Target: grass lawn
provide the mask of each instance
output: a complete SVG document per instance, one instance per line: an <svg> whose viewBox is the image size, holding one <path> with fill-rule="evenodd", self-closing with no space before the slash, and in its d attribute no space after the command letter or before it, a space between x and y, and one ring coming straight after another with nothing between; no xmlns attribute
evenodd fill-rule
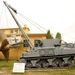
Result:
<svg viewBox="0 0 75 75"><path fill-rule="evenodd" d="M14 60L10 60L7 62L4 60L0 60L0 75L75 75L75 67L70 68L65 70L65 69L62 70L58 69L60 70L53 69L55 70L49 69L51 70L26 70L24 74L21 74L17 73L19 74L15 73L12 72L13 66L14 63L18 61Z"/></svg>

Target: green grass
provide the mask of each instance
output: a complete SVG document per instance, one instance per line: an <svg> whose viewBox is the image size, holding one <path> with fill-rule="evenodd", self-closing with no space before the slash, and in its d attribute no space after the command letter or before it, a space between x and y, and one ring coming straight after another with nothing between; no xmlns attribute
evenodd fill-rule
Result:
<svg viewBox="0 0 75 75"><path fill-rule="evenodd" d="M39 75L75 75L75 70L50 70L46 71L30 71L31 74L36 75L36 74ZM26 75L27 75L27 74L26 73Z"/></svg>
<svg viewBox="0 0 75 75"><path fill-rule="evenodd" d="M13 65L16 61L17 63L17 60L10 60L7 62L4 60L0 60L0 71L5 71L5 74L3 75L75 75L75 66L67 69L66 70L62 70L58 69L60 70L57 69L53 70L54 69L46 70L26 70L24 74L22 74L12 73Z"/></svg>
<svg viewBox="0 0 75 75"><path fill-rule="evenodd" d="M14 62L17 62L17 60L9 60L7 63L6 61L1 59L0 62L0 69L4 67L5 68L7 68L12 69Z"/></svg>
<svg viewBox="0 0 75 75"><path fill-rule="evenodd" d="M68 70L75 70L75 66L68 68Z"/></svg>

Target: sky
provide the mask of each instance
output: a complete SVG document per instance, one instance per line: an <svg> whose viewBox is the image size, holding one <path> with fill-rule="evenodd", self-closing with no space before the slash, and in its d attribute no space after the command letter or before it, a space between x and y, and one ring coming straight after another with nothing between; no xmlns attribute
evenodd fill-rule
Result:
<svg viewBox="0 0 75 75"><path fill-rule="evenodd" d="M20 13L27 17L31 20L38 24L37 26L39 26L39 25L46 29L46 30L50 30L50 31L55 38L56 33L59 32L60 32L62 36L62 40L63 40L70 43L70 42L75 43L75 34L74 36L75 32L75 0L4 0L13 7ZM13 28L17 27L17 26L11 16L9 12L3 5L3 0L0 0L0 28ZM18 15L23 22L22 21L23 25L22 25L23 27L25 23L30 29L30 33L44 33L48 32L44 30L41 31L34 26L29 22L25 20L20 16ZM3 13L1 12L3 11ZM3 10L2 9L3 7ZM42 32L43 31L45 32Z"/></svg>

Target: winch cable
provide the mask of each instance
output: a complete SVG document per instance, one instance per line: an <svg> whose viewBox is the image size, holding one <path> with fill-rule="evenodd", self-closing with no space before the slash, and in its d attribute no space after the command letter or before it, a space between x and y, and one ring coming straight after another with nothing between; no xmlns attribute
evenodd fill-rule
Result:
<svg viewBox="0 0 75 75"><path fill-rule="evenodd" d="M0 24L1 22L3 12L4 4L3 4L0 16Z"/></svg>
<svg viewBox="0 0 75 75"><path fill-rule="evenodd" d="M23 21L19 18L17 14L14 14L22 25L24 25Z"/></svg>
<svg viewBox="0 0 75 75"><path fill-rule="evenodd" d="M30 19L24 15L18 12L18 14L33 25L34 25L34 26L44 33L44 31L43 30L45 30L46 32L49 31L43 27ZM55 37L55 35L51 33ZM39 27L36 27L39 26ZM39 28L39 27L41 27ZM42 30L42 29L44 29ZM37 26L36 25L37 25ZM41 28L41 29L40 28Z"/></svg>
<svg viewBox="0 0 75 75"><path fill-rule="evenodd" d="M5 8L5 12L6 18L7 26L9 29L8 19L6 10L6 6Z"/></svg>
<svg viewBox="0 0 75 75"><path fill-rule="evenodd" d="M4 9L6 18L7 27L9 28L8 21L6 10L6 7L3 5L5 4L3 4L0 17L0 24L1 22L3 13L3 9Z"/></svg>
<svg viewBox="0 0 75 75"><path fill-rule="evenodd" d="M29 20L31 19L25 18L24 17L20 15L20 16L33 25L37 28L44 33L44 31L43 31L32 22ZM15 16L19 21L22 25L24 25L22 20L20 19L16 13L13 13Z"/></svg>
<svg viewBox="0 0 75 75"><path fill-rule="evenodd" d="M38 29L44 33L45 33L43 30L45 30L47 32L47 29L46 29L43 27L30 19L29 18L18 12L18 13L20 16L36 27ZM23 22L21 21L21 19L17 16L17 14L16 15L19 20L23 24ZM7 14L6 14L7 25L8 25L8 19L7 19ZM38 25L36 26L36 25ZM39 28L39 27L41 27ZM44 29L42 30L42 29ZM53 34L51 33L53 35ZM5 9L6 10L6 9ZM5 12L6 12L6 11ZM40 28L41 28L41 29Z"/></svg>
<svg viewBox="0 0 75 75"><path fill-rule="evenodd" d="M46 29L41 26L39 24L36 23L27 17L18 12L18 14L37 28L44 33L44 31L39 28L40 27L46 31L47 31ZM36 26L37 25L37 26ZM38 26L39 26L39 27Z"/></svg>

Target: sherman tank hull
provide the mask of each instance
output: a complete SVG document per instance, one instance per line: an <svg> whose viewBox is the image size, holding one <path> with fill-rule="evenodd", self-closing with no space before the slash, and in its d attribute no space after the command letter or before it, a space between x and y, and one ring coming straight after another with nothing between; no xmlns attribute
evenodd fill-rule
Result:
<svg viewBox="0 0 75 75"><path fill-rule="evenodd" d="M32 48L28 53L27 51L27 53L22 55L19 60L19 62L24 63L26 64L25 68L27 69L32 68L47 68L51 66L52 67L57 67L62 68L60 67L65 67L66 64L68 67L73 64L75 63L75 44L69 44L59 45L60 40L54 40L56 39L52 40L42 40L41 44L42 43L43 44L39 47L35 47L34 51ZM49 46L51 47L46 47ZM53 42L54 41L56 42Z"/></svg>

